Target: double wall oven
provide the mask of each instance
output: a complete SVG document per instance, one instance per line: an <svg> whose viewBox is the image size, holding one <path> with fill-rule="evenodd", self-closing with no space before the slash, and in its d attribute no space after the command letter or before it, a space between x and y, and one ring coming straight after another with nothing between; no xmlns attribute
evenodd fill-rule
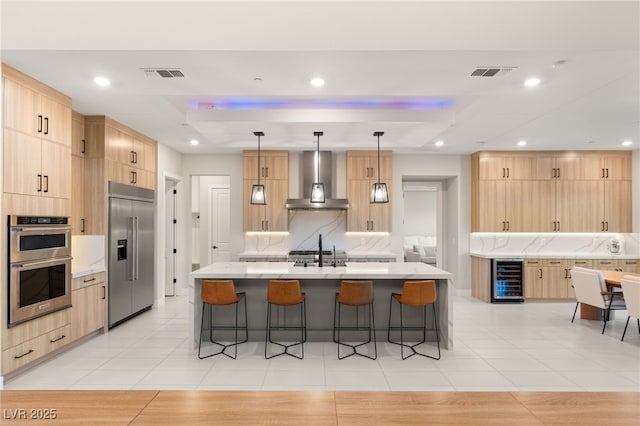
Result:
<svg viewBox="0 0 640 426"><path fill-rule="evenodd" d="M9 269L9 313L8 326L11 327L37 317L45 315L71 306L71 228L66 217L42 217L11 215L8 219L9 233Z"/></svg>

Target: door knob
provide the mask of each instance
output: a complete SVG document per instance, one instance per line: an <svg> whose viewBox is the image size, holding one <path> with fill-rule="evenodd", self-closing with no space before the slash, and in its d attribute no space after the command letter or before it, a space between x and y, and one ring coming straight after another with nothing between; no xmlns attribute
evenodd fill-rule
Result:
<svg viewBox="0 0 640 426"><path fill-rule="evenodd" d="M219 246L214 246L216 245L212 246L212 249L217 249L218 247Z"/></svg>

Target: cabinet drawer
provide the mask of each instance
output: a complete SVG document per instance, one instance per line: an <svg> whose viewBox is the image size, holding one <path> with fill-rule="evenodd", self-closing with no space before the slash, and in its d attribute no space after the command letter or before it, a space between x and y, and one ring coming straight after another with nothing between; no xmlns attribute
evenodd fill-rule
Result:
<svg viewBox="0 0 640 426"><path fill-rule="evenodd" d="M72 281L72 290L76 290L82 288L99 283L105 282L105 272L98 272L91 274L75 278Z"/></svg>
<svg viewBox="0 0 640 426"><path fill-rule="evenodd" d="M538 267L542 266L542 260L540 259L526 259L525 262L525 266L530 267Z"/></svg>
<svg viewBox="0 0 640 426"><path fill-rule="evenodd" d="M566 266L566 260L564 259L543 259L543 266L548 267L561 267Z"/></svg>
<svg viewBox="0 0 640 426"><path fill-rule="evenodd" d="M27 322L11 328L3 330L2 335L3 348L9 348L23 343L70 323L71 315L70 309L64 309L64 310L56 312L50 314Z"/></svg>
<svg viewBox="0 0 640 426"><path fill-rule="evenodd" d="M48 353L64 346L70 342L70 324L51 331L43 335L20 344L3 351L2 356L2 372L5 374L32 362Z"/></svg>
<svg viewBox="0 0 640 426"><path fill-rule="evenodd" d="M575 260L570 260L568 265L569 267L576 266L584 268L592 268L592 260L588 259L573 259Z"/></svg>
<svg viewBox="0 0 640 426"><path fill-rule="evenodd" d="M593 268L595 269L614 270L617 266L616 260L612 259L594 259L592 262Z"/></svg>

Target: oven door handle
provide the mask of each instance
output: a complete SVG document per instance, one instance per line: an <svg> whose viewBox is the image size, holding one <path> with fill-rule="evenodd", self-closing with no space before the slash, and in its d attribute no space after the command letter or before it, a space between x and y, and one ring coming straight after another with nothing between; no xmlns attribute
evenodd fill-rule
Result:
<svg viewBox="0 0 640 426"><path fill-rule="evenodd" d="M38 266L50 264L58 264L72 260L72 256L67 256L63 257L53 258L43 260L31 261L24 261L11 263L11 268L23 268L26 266Z"/></svg>

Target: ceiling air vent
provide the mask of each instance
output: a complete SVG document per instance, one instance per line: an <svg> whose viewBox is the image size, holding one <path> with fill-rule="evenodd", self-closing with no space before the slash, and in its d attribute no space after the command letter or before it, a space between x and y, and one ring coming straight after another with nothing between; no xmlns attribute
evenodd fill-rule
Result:
<svg viewBox="0 0 640 426"><path fill-rule="evenodd" d="M518 67L477 67L469 76L480 77L490 77L503 76L516 69Z"/></svg>
<svg viewBox="0 0 640 426"><path fill-rule="evenodd" d="M161 69L153 68L142 68L143 71L147 77L154 78L160 77L165 78L183 78L184 76L183 72L179 69L173 69L165 68Z"/></svg>

